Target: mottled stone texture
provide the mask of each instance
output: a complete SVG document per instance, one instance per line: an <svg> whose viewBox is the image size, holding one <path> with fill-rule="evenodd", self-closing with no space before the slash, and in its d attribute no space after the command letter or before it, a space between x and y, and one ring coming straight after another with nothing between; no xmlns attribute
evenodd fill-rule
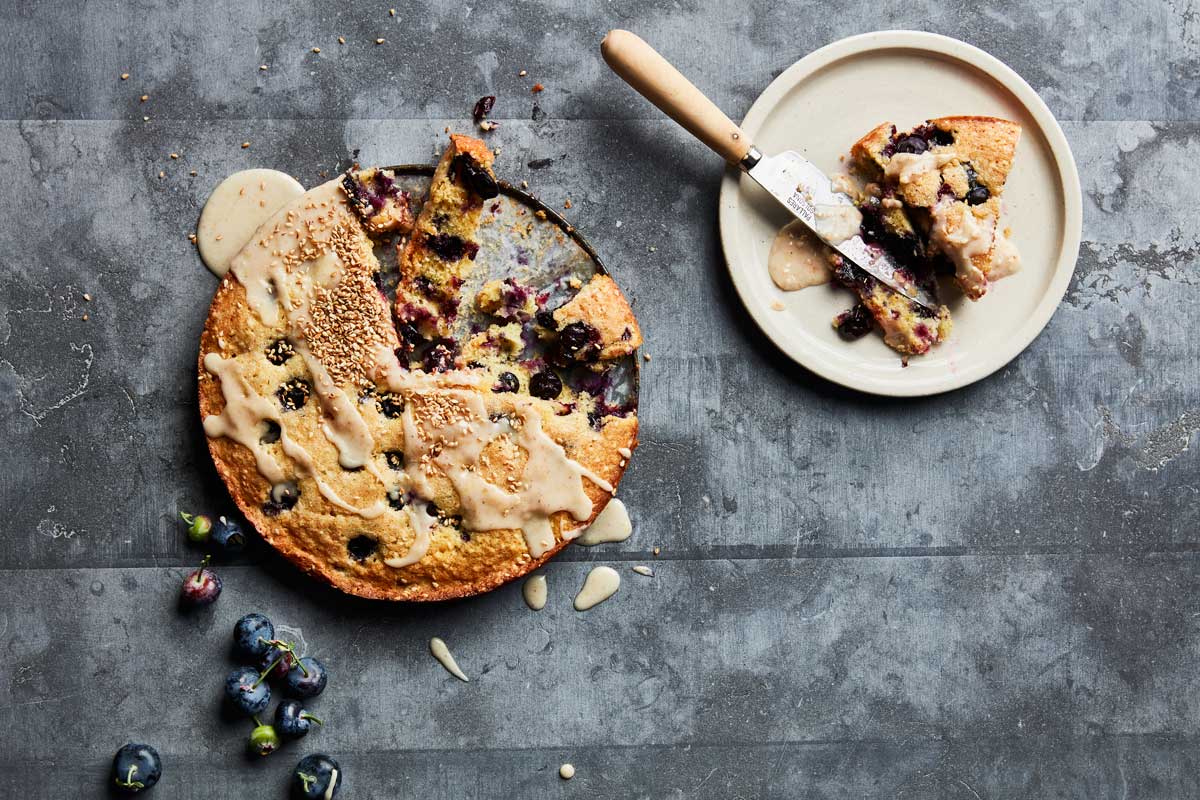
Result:
<svg viewBox="0 0 1200 800"><path fill-rule="evenodd" d="M1200 796L1197 578L1200 400L1196 200L1200 169L1200 16L1191 2L803 3L529 3L481 5L338 3L8 3L0 14L0 165L9 185L0 202L0 797L99 796L111 753L129 737L157 743L167 763L159 798L283 797L285 776L302 753L323 748L347 768L347 798L611 797L616 798L1179 798ZM635 301L653 360L643 368L642 443L621 490L637 528L628 543L568 553L548 569L551 602L540 615L525 610L516 585L479 599L429 608L366 604L319 589L261 549L224 571L227 590L215 610L189 618L173 608L179 578L195 559L173 518L178 509L230 510L205 451L194 404L196 341L214 285L187 240L205 196L225 173L251 165L285 169L309 185L352 158L389 163L431 160L449 128L466 131L475 98L496 92L498 172L563 205ZM1046 331L1019 359L986 381L948 396L899 402L850 394L803 372L765 342L736 301L719 253L715 222L720 164L612 77L596 55L601 34L617 24L643 33L737 117L772 77L809 50L844 35L886 27L934 29L983 46L1024 74L1061 118L1079 163L1085 197L1084 243L1072 288ZM331 665L331 687L317 703L330 725L261 764L240 755L249 726L222 719L217 700L232 620L254 608L274 615ZM620 568L625 586L614 599L581 616L568 603L592 561ZM446 638L472 682L455 682L426 653L430 635ZM569 784L556 777L563 760L580 770ZM634 563L654 563L653 579L631 573Z"/></svg>

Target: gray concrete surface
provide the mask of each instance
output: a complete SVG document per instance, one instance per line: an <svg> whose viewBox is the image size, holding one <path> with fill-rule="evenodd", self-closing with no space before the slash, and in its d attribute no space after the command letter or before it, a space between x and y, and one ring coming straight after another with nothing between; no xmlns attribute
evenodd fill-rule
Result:
<svg viewBox="0 0 1200 800"><path fill-rule="evenodd" d="M129 737L155 742L167 763L158 798L284 797L284 779L301 753L325 749L347 768L346 798L610 797L615 798L1179 798L1200 796L1197 578L1200 402L1196 193L1200 182L1200 15L1193 2L1037 4L743 3L735 14L718 4L570 3L482 5L388 4L7 3L0 40L0 168L10 183L0 199L0 797L101 796L110 754ZM643 369L642 444L621 489L637 526L628 543L568 553L549 569L551 604L538 615L521 605L518 586L439 608L361 603L315 587L267 552L224 568L226 593L210 613L181 618L172 605L180 577L195 558L172 519L179 507L224 512L231 506L210 465L194 408L193 353L214 283L186 241L206 194L224 174L249 165L285 169L310 185L359 150L363 162L431 159L445 126L465 130L476 97L496 92L498 171L563 204L635 301L653 360ZM1085 195L1084 248L1067 298L1040 339L1000 374L951 396L899 402L854 395L794 367L757 333L725 277L715 225L719 164L607 73L595 51L602 32L617 25L640 31L738 117L773 76L811 49L847 34L894 26L935 30L981 45L1023 73L1061 119L1079 163ZM330 726L260 764L240 755L246 729L216 712L231 621L255 608L294 628L333 671L319 704ZM581 616L568 603L592 561L616 565L625 582L617 598ZM426 653L430 635L446 638L473 682L455 682ZM580 769L569 784L555 774L564 760ZM654 563L651 580L628 571L633 563Z"/></svg>

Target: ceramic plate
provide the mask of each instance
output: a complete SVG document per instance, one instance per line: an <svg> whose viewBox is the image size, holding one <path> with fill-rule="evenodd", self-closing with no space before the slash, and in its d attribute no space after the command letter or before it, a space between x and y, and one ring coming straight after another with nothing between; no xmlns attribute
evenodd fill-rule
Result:
<svg viewBox="0 0 1200 800"><path fill-rule="evenodd" d="M862 391L889 396L919 396L949 391L983 379L1018 355L1043 330L1066 291L1077 258L1081 231L1081 196L1078 174L1067 140L1047 106L1021 77L1003 63L975 47L942 35L907 31L890 31L859 35L830 44L801 59L772 82L751 107L741 127L764 153L795 149L830 174L847 171L842 157L854 141L885 120L905 129L930 118L953 115L991 115L1018 121L1024 128L1004 195L1013 237L1022 254L1023 271L996 283L978 303L967 300L953 287L943 295L955 322L952 337L926 355L912 357L907 368L877 333L847 344L832 329L831 318L853 304L853 294L829 284L788 293L777 289L767 273L767 258L774 235L791 217L748 177L730 168L723 181L720 198L720 229L725 256L736 288L749 311L768 337L798 363L833 382Z"/></svg>

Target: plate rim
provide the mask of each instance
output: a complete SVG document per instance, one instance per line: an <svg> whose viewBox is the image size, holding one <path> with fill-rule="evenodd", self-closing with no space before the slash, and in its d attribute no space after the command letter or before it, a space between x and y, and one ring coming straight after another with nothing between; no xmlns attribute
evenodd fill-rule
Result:
<svg viewBox="0 0 1200 800"><path fill-rule="evenodd" d="M778 313L753 302L747 278L733 265L741 260L734 255L732 243L737 235L741 171L726 167L719 194L718 225L726 268L741 302L762 333L782 352L805 369L840 386L873 395L895 397L921 397L945 393L973 384L1004 368L1030 345L1046 326L1061 303L1076 267L1082 234L1082 193L1077 166L1067 138L1053 113L1029 83L1004 62L975 46L942 34L907 30L887 30L858 34L831 42L799 59L772 81L753 102L742 123L742 128L753 141L765 119L787 93L820 70L836 62L875 51L893 49L922 51L965 63L987 75L1009 91L1036 122L1057 169L1056 178L1062 188L1064 204L1063 240L1048 289L1025 324L991 357L969 367L915 383L882 378L817 358L807 358L807 352L788 344L771 330L776 323L769 315Z"/></svg>

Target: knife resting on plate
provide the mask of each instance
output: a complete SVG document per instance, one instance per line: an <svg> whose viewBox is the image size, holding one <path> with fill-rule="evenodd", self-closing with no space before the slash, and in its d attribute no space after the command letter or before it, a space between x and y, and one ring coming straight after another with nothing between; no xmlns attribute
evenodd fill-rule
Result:
<svg viewBox="0 0 1200 800"><path fill-rule="evenodd" d="M897 274L900 266L880 248L867 244L857 232L849 236L820 225L820 218L841 207L855 206L850 197L833 189L830 179L818 168L796 152L786 151L772 156L763 154L750 140L718 107L647 43L631 32L618 29L609 32L601 44L601 52L607 64L634 89L728 162L746 173L828 245L861 269L921 306L937 310L938 304L923 288Z"/></svg>

